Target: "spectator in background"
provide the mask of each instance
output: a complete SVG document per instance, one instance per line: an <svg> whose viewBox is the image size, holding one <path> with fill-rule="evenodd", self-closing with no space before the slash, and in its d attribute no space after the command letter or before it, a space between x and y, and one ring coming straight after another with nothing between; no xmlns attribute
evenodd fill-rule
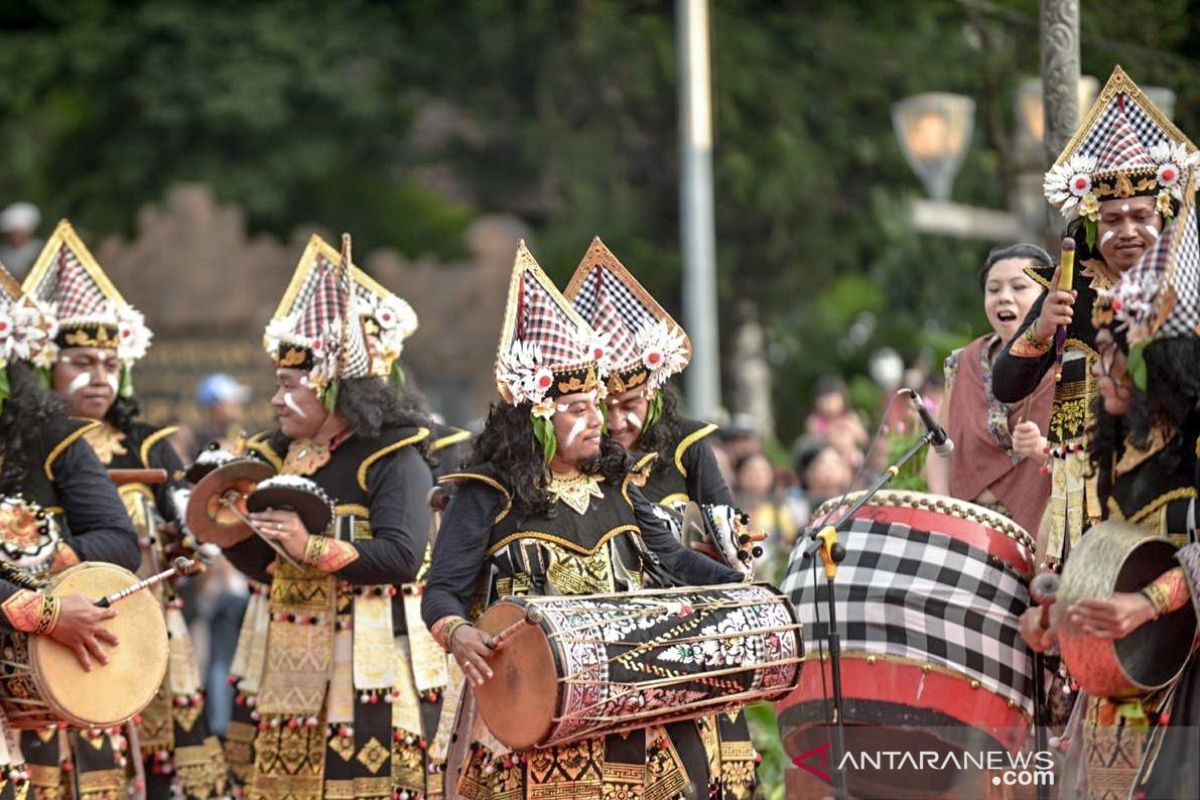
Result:
<svg viewBox="0 0 1200 800"><path fill-rule="evenodd" d="M754 567L755 574L764 579L773 580L777 569L784 564L791 545L797 534L797 526L785 497L785 482L779 480L774 467L764 453L758 452L745 457L737 464L734 494L737 506L750 516L750 529L767 534L763 546L766 556L756 561Z"/></svg>
<svg viewBox="0 0 1200 800"><path fill-rule="evenodd" d="M1017 332L1043 289L1027 272L1031 267L1050 271L1054 267L1046 251L1033 244L1019 244L991 251L978 275L985 311L993 330L950 355L945 364L945 397L939 419L955 443L955 450L945 459L931 452L924 467L930 491L987 506L1010 517L1029 532L1036 532L1050 493L1050 479L1040 471L1048 459L1043 431L1048 427L1055 384L1053 370L1046 370L1036 390L1026 400L1010 405L996 400L992 388L992 365Z"/></svg>
<svg viewBox="0 0 1200 800"><path fill-rule="evenodd" d="M223 449L230 449L232 443L244 435L242 424L245 418L245 407L251 396L250 389L236 381L231 375L224 373L214 373L203 378L196 387L195 402L205 417L194 433L194 448L198 452L206 448L210 443L215 442Z"/></svg>
<svg viewBox="0 0 1200 800"><path fill-rule="evenodd" d="M814 392L813 409L807 418L805 425L807 437L824 441L835 447L852 469L857 469L863 462L863 449L868 444L869 436L859 415L849 407L848 391L845 383L839 376L827 375L818 379Z"/></svg>
<svg viewBox="0 0 1200 800"><path fill-rule="evenodd" d="M733 416L731 423L721 431L721 438L725 451L735 468L747 457L762 451L762 445L761 436L754 418L750 415L745 413L738 413Z"/></svg>
<svg viewBox="0 0 1200 800"><path fill-rule="evenodd" d="M39 209L33 204L26 202L18 202L10 205L0 213L0 230L7 239L0 247L0 261L18 281L23 279L45 244L35 234L42 218Z"/></svg>
<svg viewBox="0 0 1200 800"><path fill-rule="evenodd" d="M837 447L825 440L808 438L798 442L795 449L794 468L797 479L797 491L792 494L791 504L798 529L802 529L809 524L812 514L826 501L841 495L850 489L854 476L855 468L845 460Z"/></svg>

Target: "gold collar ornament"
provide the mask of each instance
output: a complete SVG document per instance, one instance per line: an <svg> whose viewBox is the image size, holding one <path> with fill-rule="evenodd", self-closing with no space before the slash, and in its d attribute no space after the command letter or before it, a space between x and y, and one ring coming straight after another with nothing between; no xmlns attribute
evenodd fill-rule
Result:
<svg viewBox="0 0 1200 800"><path fill-rule="evenodd" d="M601 478L594 476L577 473L566 476L559 476L552 473L547 490L554 499L562 502L578 514L582 515L586 513L589 507L591 498L602 499L604 496L599 486Z"/></svg>

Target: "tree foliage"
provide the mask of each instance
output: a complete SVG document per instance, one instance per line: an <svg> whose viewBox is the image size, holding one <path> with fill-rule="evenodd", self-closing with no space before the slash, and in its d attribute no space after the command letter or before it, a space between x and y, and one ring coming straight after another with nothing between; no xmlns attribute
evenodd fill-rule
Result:
<svg viewBox="0 0 1200 800"><path fill-rule="evenodd" d="M205 180L226 200L243 205L254 228L286 235L301 221L354 230L364 247L391 245L409 254L457 255L464 225L474 213L510 211L532 223L539 259L562 280L599 233L671 308L679 308L677 81L673 4L648 0L474 0L468 3L283 0L257 3L87 0L23 0L0 9L0 144L8 156L0 173L0 197L29 197L53 215L69 214L94 234L130 228L135 210L177 180ZM894 101L921 91L953 91L977 99L975 138L955 187L955 200L1002 210L1015 183L1013 91L1039 68L1036 0L867 0L822 4L713 0L711 19L716 136L715 166L722 330L727 341L740 312L760 315L770 333L781 433L797 431L812 380L823 372L861 373L871 352L886 342L912 359L924 348L937 353L983 328L975 273L989 245L917 235L908 222L907 201L921 191L898 149L889 114ZM1083 5L1084 69L1102 80L1119 61L1140 81L1179 91L1177 122L1194 131L1200 99L1192 53L1200 35L1188 0L1096 0Z"/></svg>

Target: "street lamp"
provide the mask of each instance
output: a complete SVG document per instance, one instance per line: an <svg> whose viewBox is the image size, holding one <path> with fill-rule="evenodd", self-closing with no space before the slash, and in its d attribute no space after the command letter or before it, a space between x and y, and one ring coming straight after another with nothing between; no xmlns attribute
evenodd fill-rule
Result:
<svg viewBox="0 0 1200 800"><path fill-rule="evenodd" d="M916 95L897 102L892 107L893 125L906 160L922 182L928 195L936 201L949 201L953 181L960 168L972 136L975 104L971 98L950 93L934 92Z"/></svg>
<svg viewBox="0 0 1200 800"><path fill-rule="evenodd" d="M1045 133L1045 122L1041 79L1031 78L1023 81L1019 84L1015 96L1017 115L1019 122L1019 137L1040 153ZM1077 87L1078 106L1081 117L1092 104L1097 96L1099 85L1096 78L1084 75L1080 77Z"/></svg>

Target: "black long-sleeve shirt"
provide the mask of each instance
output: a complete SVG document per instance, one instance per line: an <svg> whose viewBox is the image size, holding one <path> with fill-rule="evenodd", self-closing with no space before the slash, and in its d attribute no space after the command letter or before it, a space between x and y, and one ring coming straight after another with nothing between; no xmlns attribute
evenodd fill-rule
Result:
<svg viewBox="0 0 1200 800"><path fill-rule="evenodd" d="M140 562L140 551L137 537L121 500L105 469L90 446L81 439L75 439L48 466L52 472L51 480L58 504L63 508L69 533L63 539L82 561L108 562L135 572ZM22 587L8 580L0 579L0 604ZM7 618L0 613L0 630L12 631Z"/></svg>
<svg viewBox="0 0 1200 800"><path fill-rule="evenodd" d="M430 527L430 511L426 499L433 482L430 470L418 451L412 447L404 447L392 455L373 464L367 472L367 506L370 513L371 539L353 542L359 557L334 574L338 578L357 585L400 584L414 581L422 563ZM275 552L258 537L251 537L224 551L233 565L252 579L268 583L272 580L266 569L275 558Z"/></svg>
<svg viewBox="0 0 1200 800"><path fill-rule="evenodd" d="M686 483L689 498L699 503L734 505L732 493L726 483L708 441L702 439L686 449L681 460L686 469Z"/></svg>
<svg viewBox="0 0 1200 800"><path fill-rule="evenodd" d="M423 596L422 616L428 626L447 616L466 616L481 573L487 562L493 522L507 501L500 493L481 483L470 481L462 484L454 494L444 514ZM662 567L674 577L692 585L705 585L742 582L741 574L680 544L654 512L651 504L637 488L631 485L627 490L646 548L658 557Z"/></svg>
<svg viewBox="0 0 1200 800"><path fill-rule="evenodd" d="M1055 355L1053 347L1040 357L1020 357L1011 354L1012 345L1023 337L1025 333L1039 318L1047 294L1045 290L1036 301L1023 322L1019 331L1008 343L994 361L992 376L992 391L997 400L1006 403L1016 403L1033 393L1040 384L1042 379L1055 362ZM1077 308L1075 312L1076 318L1085 310ZM1086 311L1090 314L1090 307Z"/></svg>

